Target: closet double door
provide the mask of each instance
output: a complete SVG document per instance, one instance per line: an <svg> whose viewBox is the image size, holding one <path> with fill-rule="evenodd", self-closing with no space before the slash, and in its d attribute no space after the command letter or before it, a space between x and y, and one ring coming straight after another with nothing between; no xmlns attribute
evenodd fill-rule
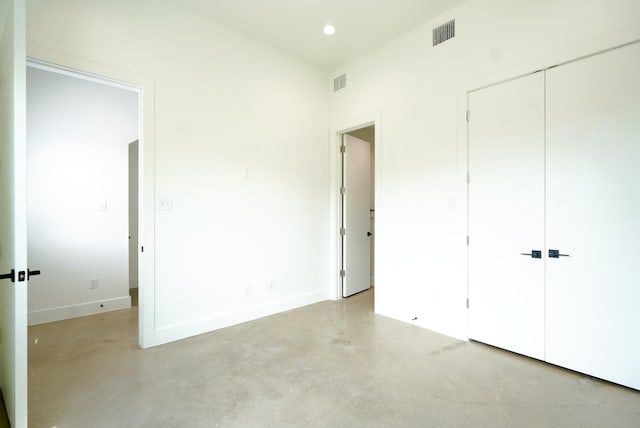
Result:
<svg viewBox="0 0 640 428"><path fill-rule="evenodd" d="M631 387L640 389L640 201L640 78L640 44L636 43L469 93L469 337L473 339Z"/></svg>

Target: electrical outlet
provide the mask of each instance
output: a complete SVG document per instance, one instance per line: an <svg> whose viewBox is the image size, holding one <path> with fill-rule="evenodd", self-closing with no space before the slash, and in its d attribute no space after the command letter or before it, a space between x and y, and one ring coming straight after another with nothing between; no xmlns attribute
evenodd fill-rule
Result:
<svg viewBox="0 0 640 428"><path fill-rule="evenodd" d="M267 282L267 289L272 290L275 288L275 281L273 280L271 280Z"/></svg>
<svg viewBox="0 0 640 428"><path fill-rule="evenodd" d="M250 296L252 293L252 289L251 284L247 284L246 286L245 284L245 292L246 296Z"/></svg>
<svg viewBox="0 0 640 428"><path fill-rule="evenodd" d="M89 278L89 289L98 289L99 285L98 278L96 277L94 278Z"/></svg>
<svg viewBox="0 0 640 428"><path fill-rule="evenodd" d="M159 210L165 211L169 211L173 209L173 205L172 200L171 198L160 198L159 201Z"/></svg>

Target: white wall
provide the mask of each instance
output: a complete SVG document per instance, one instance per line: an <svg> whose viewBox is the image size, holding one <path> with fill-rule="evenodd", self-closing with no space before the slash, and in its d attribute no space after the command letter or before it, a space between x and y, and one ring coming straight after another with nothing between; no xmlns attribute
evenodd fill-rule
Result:
<svg viewBox="0 0 640 428"><path fill-rule="evenodd" d="M328 156L326 74L202 17L183 11L169 2L142 1L62 0L54 2L36 0L28 2L28 54L37 58L68 64L109 65L104 67L153 79L155 105L153 135L145 134L144 148L153 137L155 178L154 198L172 200L173 210L144 213L146 223L155 222L155 284L140 284L141 310L154 310L154 330L147 344L157 344L316 301L327 297L328 186L327 160ZM276 287L267 288L271 280Z"/></svg>
<svg viewBox="0 0 640 428"><path fill-rule="evenodd" d="M131 306L128 291L128 143L138 137L138 93L28 66L27 76L28 249L30 267L42 270L42 275L30 281L28 301L30 324L45 322ZM90 278L98 278L98 288L89 288Z"/></svg>
<svg viewBox="0 0 640 428"><path fill-rule="evenodd" d="M376 312L406 321L417 317L416 324L450 335L466 339L466 132L465 115L467 90L636 39L640 38L640 3L635 0L602 1L598 0L473 0L331 74L330 79L346 71L349 86L330 97L331 129L339 129L357 124L360 118L381 117L380 138L376 140L377 171L376 232ZM456 18L456 37L435 48L431 47L431 29L452 18Z"/></svg>
<svg viewBox="0 0 640 428"><path fill-rule="evenodd" d="M141 287L141 300L156 313L151 344L160 343L325 298L329 279L329 235L329 190L328 162L337 165L327 149L327 122L331 129L342 129L380 118L376 143L378 191L376 198L376 311L408 321L417 316L420 325L457 337L466 337L466 187L465 92L471 88L640 37L640 4L635 0L521 0L473 0L329 75L205 19L181 10L169 2L127 1L31 0L28 5L28 53L34 57L66 64L84 64L115 72L148 77L153 83L155 104L153 133L155 180L152 198L173 200L173 210L144 213L146 221L154 225L155 282L152 292ZM431 28L455 16L458 36L437 48L431 48ZM347 71L349 86L327 99L327 78ZM269 280L275 280L275 289L265 287Z"/></svg>

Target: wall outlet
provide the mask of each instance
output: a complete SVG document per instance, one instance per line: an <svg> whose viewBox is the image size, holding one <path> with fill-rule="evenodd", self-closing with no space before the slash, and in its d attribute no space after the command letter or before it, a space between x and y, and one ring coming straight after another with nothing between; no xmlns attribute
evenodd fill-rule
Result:
<svg viewBox="0 0 640 428"><path fill-rule="evenodd" d="M98 279L97 277L95 278L89 278L89 289L98 289L99 285Z"/></svg>
<svg viewBox="0 0 640 428"><path fill-rule="evenodd" d="M101 200L100 202L99 200L98 209L100 211L107 211L107 201L105 200Z"/></svg>
<svg viewBox="0 0 640 428"><path fill-rule="evenodd" d="M173 203L171 198L160 198L159 201L159 210L165 211L169 211L173 209Z"/></svg>
<svg viewBox="0 0 640 428"><path fill-rule="evenodd" d="M251 284L246 284L245 287L245 292L246 296L250 296L252 293L252 288Z"/></svg>
<svg viewBox="0 0 640 428"><path fill-rule="evenodd" d="M273 280L271 280L267 282L267 289L269 290L273 290L275 287L275 281Z"/></svg>

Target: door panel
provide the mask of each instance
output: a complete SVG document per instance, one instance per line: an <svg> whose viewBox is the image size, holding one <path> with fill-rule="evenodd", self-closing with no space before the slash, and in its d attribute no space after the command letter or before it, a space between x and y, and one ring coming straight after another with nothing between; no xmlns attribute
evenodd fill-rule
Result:
<svg viewBox="0 0 640 428"><path fill-rule="evenodd" d="M343 297L347 297L370 288L371 275L370 266L370 239L368 235L370 224L370 206L371 148L369 143L353 136L344 134L344 141L346 149L343 160L345 193L343 217L346 234L343 240L343 265L346 273L343 282Z"/></svg>
<svg viewBox="0 0 640 428"><path fill-rule="evenodd" d="M547 259L547 361L635 388L640 390L640 343L637 339L640 322L640 266L638 252L640 240L640 50L640 43L549 70L547 77L547 151L548 239L549 247L571 256Z"/></svg>
<svg viewBox="0 0 640 428"><path fill-rule="evenodd" d="M24 1L12 0L1 0L0 5L0 226L0 274L11 271L26 271L26 197L26 73ZM12 427L27 427L27 307L26 282L5 280L0 281L0 386Z"/></svg>
<svg viewBox="0 0 640 428"><path fill-rule="evenodd" d="M472 339L540 359L544 359L544 260L520 254L544 250L544 73L538 73L469 93L470 122L469 127L469 169L470 173L469 196L469 335Z"/></svg>

